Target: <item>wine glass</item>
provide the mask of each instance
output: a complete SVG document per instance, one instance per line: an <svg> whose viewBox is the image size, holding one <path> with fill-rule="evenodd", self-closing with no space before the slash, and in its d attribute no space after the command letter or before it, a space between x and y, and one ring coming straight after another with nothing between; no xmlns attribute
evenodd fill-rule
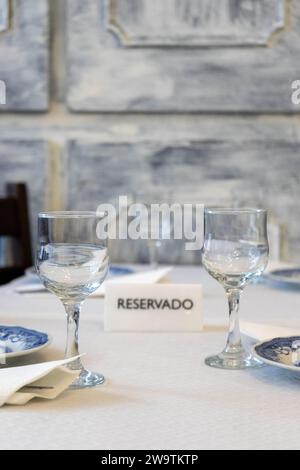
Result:
<svg viewBox="0 0 300 470"><path fill-rule="evenodd" d="M222 284L226 291L229 305L230 323L229 333L226 348L221 354L207 358L205 362L209 366L222 369L243 369L260 366L260 362L243 348L239 324L239 312L240 296L243 290L248 283L262 274L267 265L269 252L267 233L267 211L259 209L205 209L205 227L203 257L203 264L209 274Z"/></svg>
<svg viewBox="0 0 300 470"><path fill-rule="evenodd" d="M64 305L67 317L67 341L65 357L70 358L79 355L78 337L80 312L83 301L92 293L99 288L107 275L109 264L106 242L97 237L97 225L105 215L92 212L46 212L39 214L38 223L38 245L36 261L36 267L41 280L47 289L59 297ZM103 384L105 380L103 375L91 372L85 369L79 358L67 365L71 370L80 370L79 379L70 387L75 388L91 387Z"/></svg>
<svg viewBox="0 0 300 470"><path fill-rule="evenodd" d="M149 204L148 208L149 212L149 219L148 223L149 229L147 235L147 241L149 256L149 263L152 269L154 270L159 268L160 260L160 253L162 250L164 241L167 240L171 241L173 233L173 228L171 220L170 221L168 217L160 216L156 226L151 219L151 208ZM152 238L151 229L155 230L157 238Z"/></svg>
<svg viewBox="0 0 300 470"><path fill-rule="evenodd" d="M145 213L141 212L140 219L142 223L142 230L141 234L143 239L147 240L149 265L153 270L158 268L160 263L160 255L164 248L164 241L171 241L173 234L173 224L169 217L169 213L165 214L163 207L166 205L170 206L174 203L173 192L169 189L160 190L156 188L155 192L149 190L147 193L139 192L134 192L132 199L133 203L143 205L145 209ZM161 211L156 217L152 217L152 208L156 207L156 211L160 212L159 207L160 205Z"/></svg>

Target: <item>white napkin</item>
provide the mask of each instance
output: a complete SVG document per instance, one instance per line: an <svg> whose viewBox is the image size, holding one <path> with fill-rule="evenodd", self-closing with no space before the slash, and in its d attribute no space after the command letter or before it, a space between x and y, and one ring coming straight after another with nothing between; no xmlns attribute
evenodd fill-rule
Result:
<svg viewBox="0 0 300 470"><path fill-rule="evenodd" d="M47 291L45 287L44 287L42 283L34 283L36 284L20 285L14 288L14 291L21 294L32 293L46 292Z"/></svg>
<svg viewBox="0 0 300 470"><path fill-rule="evenodd" d="M80 371L73 371L62 366L75 360L76 356L74 358L25 366L0 369L0 407L6 404L13 405L24 405L35 397L52 400L56 398L74 382L79 375Z"/></svg>
<svg viewBox="0 0 300 470"><path fill-rule="evenodd" d="M108 283L120 284L124 283L129 284L153 284L157 283L165 278L172 268L170 267L166 267L159 269L130 274L125 276L121 276L110 279L104 282L103 285L92 294L91 293L91 297L100 297L105 295L105 287Z"/></svg>
<svg viewBox="0 0 300 470"><path fill-rule="evenodd" d="M270 325L254 323L245 322L241 322L241 332L245 335L258 341L262 341L267 340L278 337L296 336L299 335L300 337L300 330L283 327L279 327Z"/></svg>

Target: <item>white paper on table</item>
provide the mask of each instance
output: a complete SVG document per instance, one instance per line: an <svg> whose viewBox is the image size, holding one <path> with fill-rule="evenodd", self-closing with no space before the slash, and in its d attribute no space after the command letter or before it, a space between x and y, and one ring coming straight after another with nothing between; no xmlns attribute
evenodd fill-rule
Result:
<svg viewBox="0 0 300 470"><path fill-rule="evenodd" d="M284 327L280 327L272 325L261 324L248 322L241 322L241 332L245 335L258 341L262 341L267 340L278 337L282 337L295 336L300 335L300 330L293 329Z"/></svg>
<svg viewBox="0 0 300 470"><path fill-rule="evenodd" d="M13 367L0 369L0 407L6 404L13 405L24 405L34 398L42 398L51 400L56 398L74 382L79 375L80 371L73 371L65 367L63 367L78 358L76 357L65 360L54 361L31 365L18 367Z"/></svg>
<svg viewBox="0 0 300 470"><path fill-rule="evenodd" d="M296 265L291 263L287 263L280 261L270 261L264 273L264 274L268 274L272 272L272 271L279 270L292 269L299 268L299 265Z"/></svg>
<svg viewBox="0 0 300 470"><path fill-rule="evenodd" d="M158 284L130 284L126 283L122 284L107 283L106 289L104 309L104 331L127 332L200 332L203 328L203 290L200 284L177 284L172 283ZM164 306L166 302L168 306Z"/></svg>
<svg viewBox="0 0 300 470"><path fill-rule="evenodd" d="M105 281L101 287L90 296L92 297L101 297L105 295L105 287L108 283L112 284L154 284L159 282L163 280L172 269L172 267L164 267L166 268L155 269L157 270L145 271L141 272L113 278Z"/></svg>
<svg viewBox="0 0 300 470"><path fill-rule="evenodd" d="M36 282L38 283L34 283L22 285L21 284L14 288L13 291L18 293L20 294L46 292L47 290L43 284Z"/></svg>

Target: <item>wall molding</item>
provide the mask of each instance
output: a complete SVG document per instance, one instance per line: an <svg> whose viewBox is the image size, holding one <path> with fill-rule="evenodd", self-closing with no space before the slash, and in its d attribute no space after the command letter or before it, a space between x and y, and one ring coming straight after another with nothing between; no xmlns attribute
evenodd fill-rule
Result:
<svg viewBox="0 0 300 470"><path fill-rule="evenodd" d="M227 47L240 45L247 46L266 46L273 34L285 27L285 0L221 0L170 0L106 0L107 14L107 28L116 34L124 47L197 47L218 46Z"/></svg>

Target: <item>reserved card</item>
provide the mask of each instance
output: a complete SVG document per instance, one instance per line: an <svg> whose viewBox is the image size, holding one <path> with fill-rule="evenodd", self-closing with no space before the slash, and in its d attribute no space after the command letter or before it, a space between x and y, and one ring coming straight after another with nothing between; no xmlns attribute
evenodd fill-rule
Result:
<svg viewBox="0 0 300 470"><path fill-rule="evenodd" d="M198 284L193 285L189 284L140 284L136 285L130 284L120 284L106 283L104 323L105 331L134 331L165 332L190 332L201 331L203 328L203 295L202 286Z"/></svg>

